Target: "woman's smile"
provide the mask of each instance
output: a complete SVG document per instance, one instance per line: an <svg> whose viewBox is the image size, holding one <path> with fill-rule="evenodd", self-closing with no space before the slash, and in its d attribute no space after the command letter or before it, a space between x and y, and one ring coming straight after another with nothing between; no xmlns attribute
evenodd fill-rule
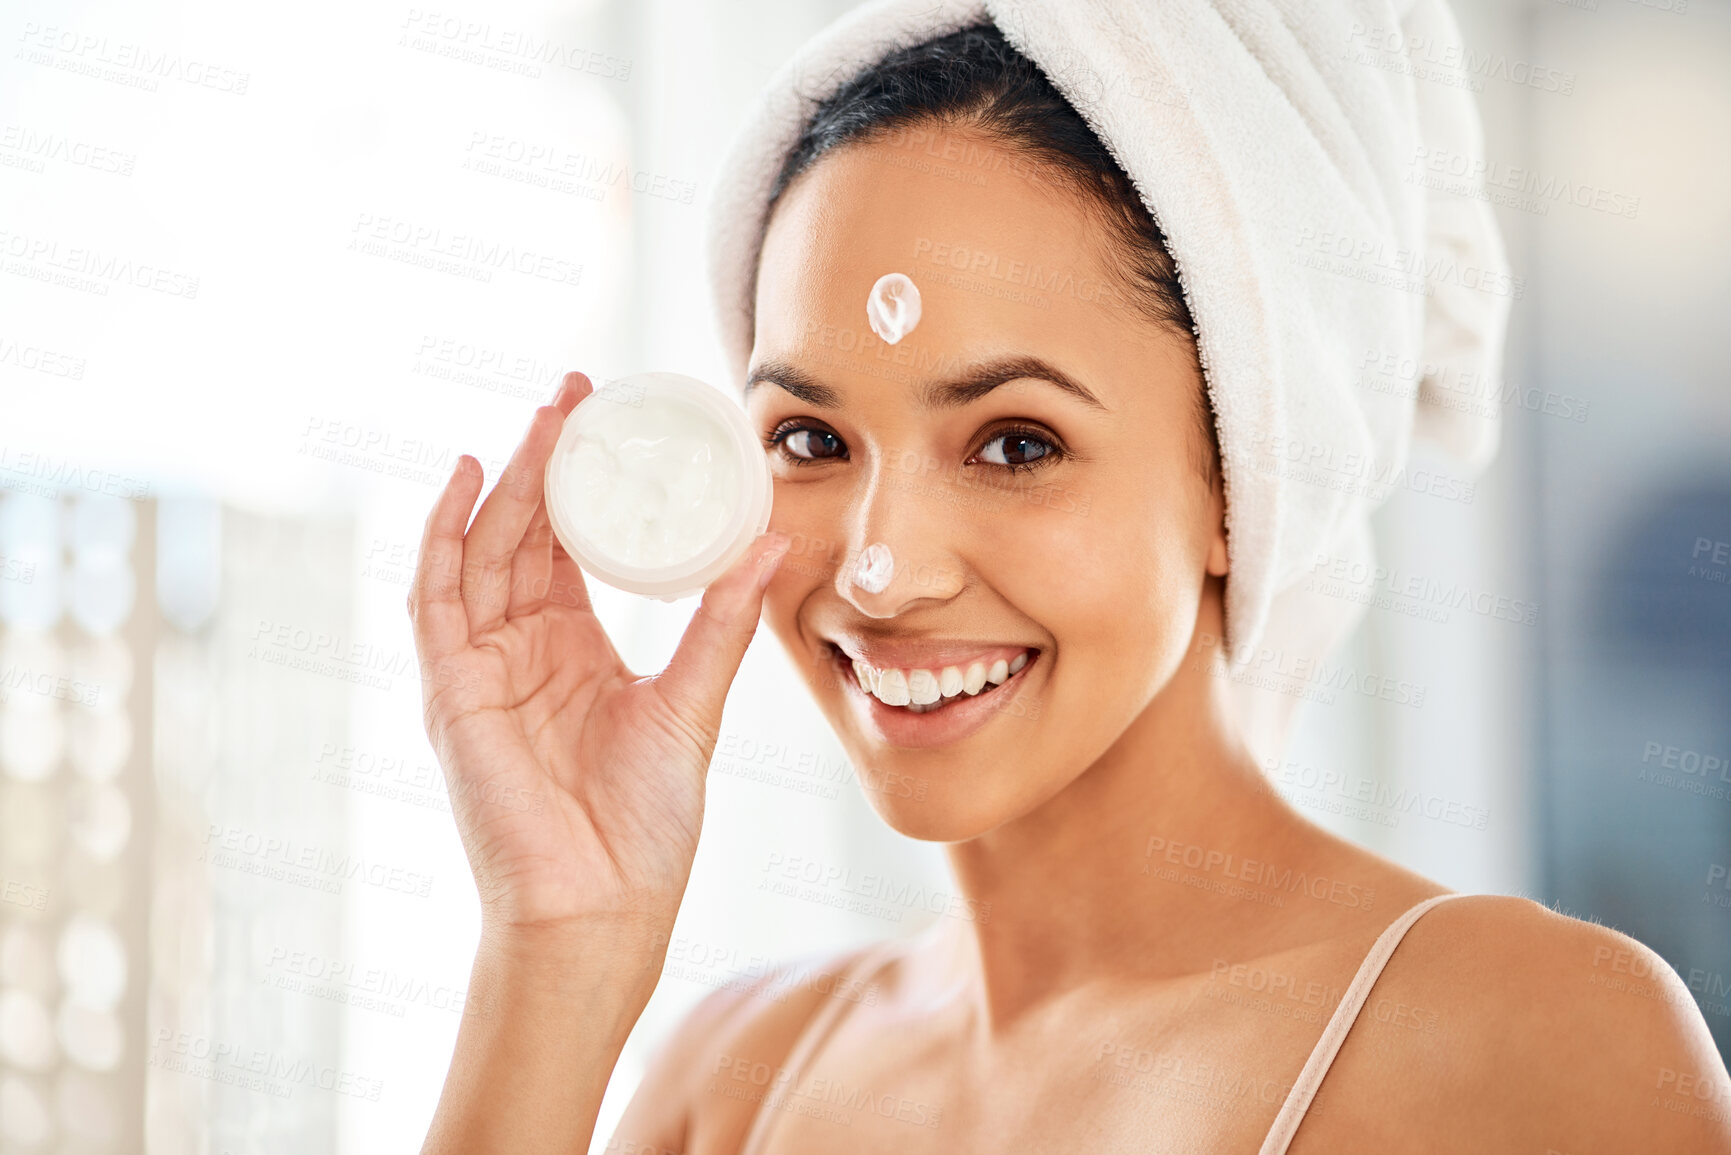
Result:
<svg viewBox="0 0 1731 1155"><path fill-rule="evenodd" d="M832 657L840 683L857 720L891 746L932 747L960 741L981 729L999 713L1023 704L1025 675L1040 655L1039 648L1020 646L873 647L844 643L834 646Z"/></svg>

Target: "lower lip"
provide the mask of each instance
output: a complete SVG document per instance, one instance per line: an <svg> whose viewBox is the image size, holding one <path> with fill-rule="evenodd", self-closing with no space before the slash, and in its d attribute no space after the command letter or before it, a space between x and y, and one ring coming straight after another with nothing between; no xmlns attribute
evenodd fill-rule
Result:
<svg viewBox="0 0 1731 1155"><path fill-rule="evenodd" d="M934 711L918 713L886 705L861 688L853 671L851 659L838 651L836 660L847 695L858 717L878 734L886 744L898 747L923 748L947 745L971 736L1007 707L1020 691L1026 675L1037 663L1039 652L1032 652L1022 668L1003 682L986 688L976 695L961 694L950 704Z"/></svg>

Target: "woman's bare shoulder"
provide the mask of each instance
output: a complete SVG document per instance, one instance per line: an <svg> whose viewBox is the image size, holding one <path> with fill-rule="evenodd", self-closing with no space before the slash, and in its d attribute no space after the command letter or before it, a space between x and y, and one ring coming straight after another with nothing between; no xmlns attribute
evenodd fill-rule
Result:
<svg viewBox="0 0 1731 1155"><path fill-rule="evenodd" d="M851 974L862 957L875 943L837 953L804 956L785 962L750 980L718 987L701 998L657 1050L615 1132L608 1152L618 1155L730 1155L740 1147L764 1092L776 1085L799 1034L829 1001L870 1005L878 1000L879 989Z"/></svg>
<svg viewBox="0 0 1731 1155"><path fill-rule="evenodd" d="M1400 1107L1424 1116L1432 1136L1449 1135L1449 1148L1512 1149L1524 1141L1534 1151L1606 1151L1731 1152L1731 1083L1699 1009L1681 978L1651 948L1609 927L1563 915L1526 898L1470 894L1441 904L1414 924L1369 996L1324 1086L1342 1116L1399 1117L1389 1098L1391 1073L1406 1075L1397 1091Z"/></svg>

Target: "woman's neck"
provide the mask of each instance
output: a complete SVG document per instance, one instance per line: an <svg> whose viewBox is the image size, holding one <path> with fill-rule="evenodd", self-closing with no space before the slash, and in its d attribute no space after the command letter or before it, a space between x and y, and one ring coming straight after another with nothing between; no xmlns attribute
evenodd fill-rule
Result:
<svg viewBox="0 0 1731 1155"><path fill-rule="evenodd" d="M1082 984L1100 981L1156 981L1205 972L1219 959L1240 960L1369 925L1378 877L1376 859L1304 821L1268 786L1253 757L1236 736L1222 680L1188 662L1114 745L1067 787L1028 814L977 838L947 847L952 869L976 916L935 931L945 986L958 981L972 988L982 1016L994 1029Z"/></svg>

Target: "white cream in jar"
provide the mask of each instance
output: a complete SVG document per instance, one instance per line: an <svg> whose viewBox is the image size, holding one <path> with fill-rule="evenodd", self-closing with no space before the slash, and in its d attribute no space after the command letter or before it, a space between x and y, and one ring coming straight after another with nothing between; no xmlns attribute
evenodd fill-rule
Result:
<svg viewBox="0 0 1731 1155"><path fill-rule="evenodd" d="M584 398L569 415L546 468L545 495L550 521L560 542L585 571L615 587L669 601L698 592L730 566L769 523L772 485L767 456L736 401L694 378L668 373L644 373L613 382Z"/></svg>

